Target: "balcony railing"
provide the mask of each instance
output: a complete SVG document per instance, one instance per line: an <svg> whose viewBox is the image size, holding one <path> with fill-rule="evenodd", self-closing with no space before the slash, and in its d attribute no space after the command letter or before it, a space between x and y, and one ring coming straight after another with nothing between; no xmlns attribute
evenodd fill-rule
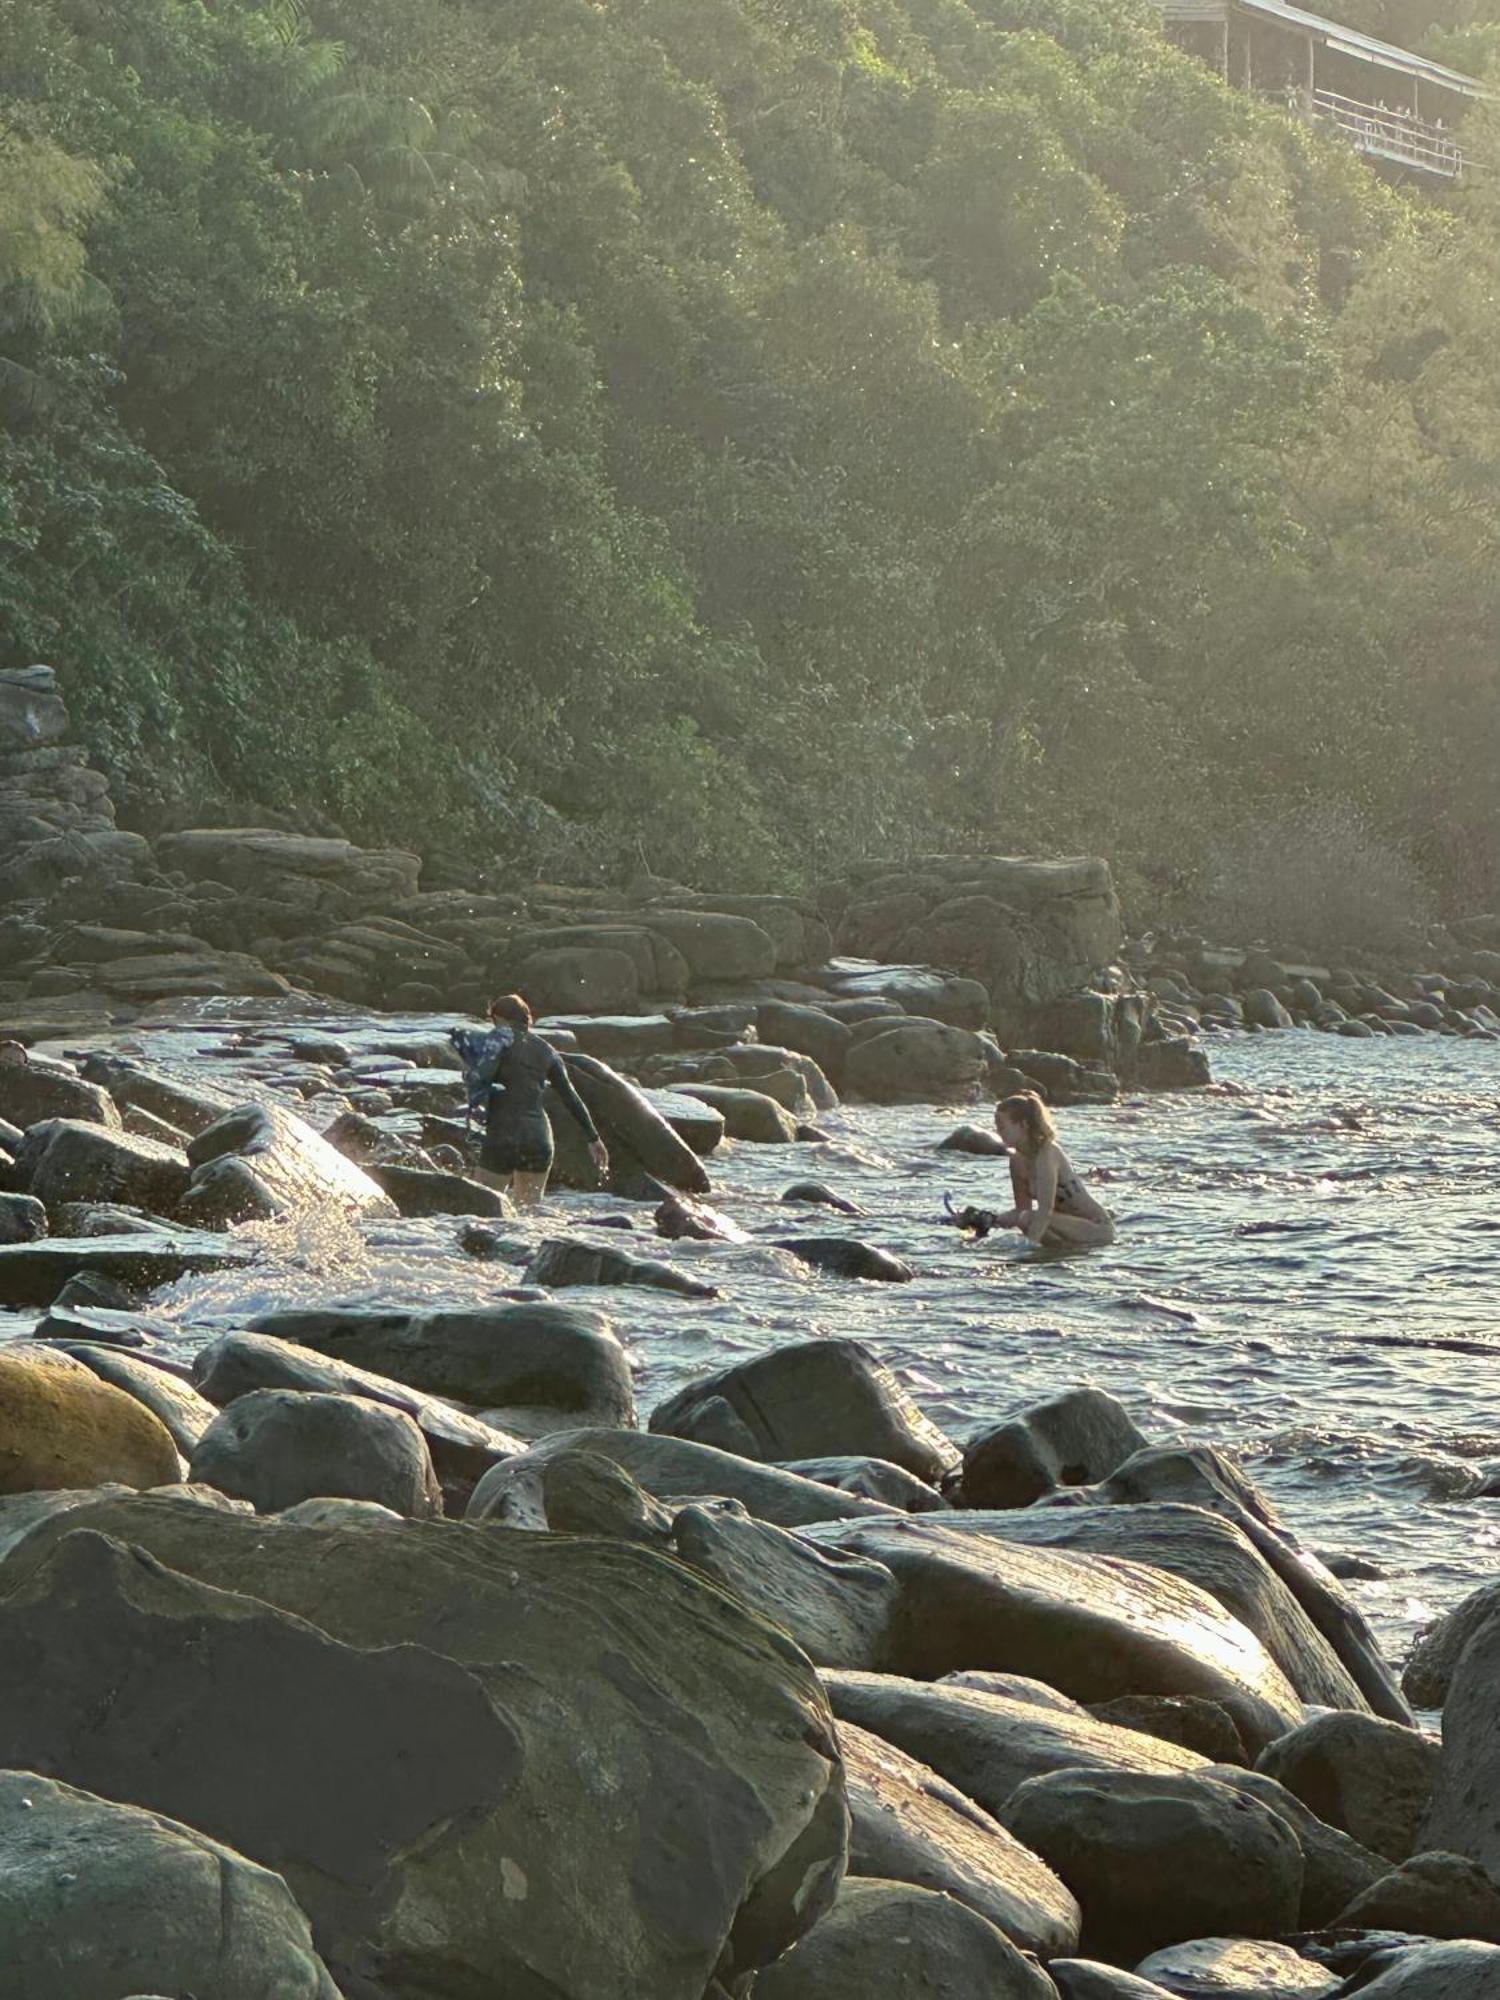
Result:
<svg viewBox="0 0 1500 2000"><path fill-rule="evenodd" d="M1310 102L1311 115L1334 126L1366 156L1451 180L1459 178L1465 164L1455 134L1405 111L1366 103L1323 89L1316 89L1309 93L1297 93L1305 107Z"/></svg>

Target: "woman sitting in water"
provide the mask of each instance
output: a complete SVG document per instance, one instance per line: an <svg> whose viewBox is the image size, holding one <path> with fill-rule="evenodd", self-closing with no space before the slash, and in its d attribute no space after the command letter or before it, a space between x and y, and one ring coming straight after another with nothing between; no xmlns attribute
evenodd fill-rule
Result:
<svg viewBox="0 0 1500 2000"><path fill-rule="evenodd" d="M485 1137L481 1148L479 1178L487 1184L509 1192L521 1208L537 1208L545 1192L554 1157L554 1141L542 1094L550 1082L584 1133L593 1162L602 1175L608 1170L608 1152L558 1053L533 1030L530 1006L519 994L509 994L492 1000L488 1013L496 1028L508 1027L512 1034L495 1061L485 1107Z"/></svg>
<svg viewBox="0 0 1500 2000"><path fill-rule="evenodd" d="M1008 1096L996 1105L995 1126L1008 1151L1014 1208L996 1218L996 1226L1018 1228L1035 1245L1101 1246L1114 1241L1115 1229L1109 1213L1088 1192L1060 1145L1052 1115L1035 1091Z"/></svg>

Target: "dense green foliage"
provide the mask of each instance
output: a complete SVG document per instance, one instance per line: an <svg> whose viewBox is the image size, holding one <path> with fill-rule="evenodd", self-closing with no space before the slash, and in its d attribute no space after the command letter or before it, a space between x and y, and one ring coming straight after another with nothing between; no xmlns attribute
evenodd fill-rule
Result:
<svg viewBox="0 0 1500 2000"><path fill-rule="evenodd" d="M1106 851L1157 908L1191 896L1207 851L1319 805L1415 860L1450 903L1500 890L1495 536L1500 517L1497 217L1483 188L1450 208L1385 187L1337 142L1225 87L1123 0L0 0L0 664L50 659L135 822L271 810L516 869L676 872L737 886L803 880L861 852L960 842Z"/></svg>

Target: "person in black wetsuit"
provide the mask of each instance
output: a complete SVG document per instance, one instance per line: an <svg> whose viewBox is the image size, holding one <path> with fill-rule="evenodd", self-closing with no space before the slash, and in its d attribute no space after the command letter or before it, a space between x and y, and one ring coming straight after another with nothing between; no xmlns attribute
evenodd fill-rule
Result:
<svg viewBox="0 0 1500 2000"><path fill-rule="evenodd" d="M608 1152L559 1055L533 1030L530 1005L517 993L496 997L488 1011L493 1024L512 1028L512 1040L500 1055L487 1099L479 1179L510 1193L521 1208L537 1208L543 1197L554 1158L554 1143L543 1095L550 1082L586 1135L592 1160L602 1175L608 1169Z"/></svg>

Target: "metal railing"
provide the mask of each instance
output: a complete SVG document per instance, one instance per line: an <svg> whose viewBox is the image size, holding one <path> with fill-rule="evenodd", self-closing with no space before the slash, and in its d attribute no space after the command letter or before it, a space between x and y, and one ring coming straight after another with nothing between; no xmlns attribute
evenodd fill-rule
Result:
<svg viewBox="0 0 1500 2000"><path fill-rule="evenodd" d="M1368 104L1324 89L1296 93L1313 117L1332 124L1365 155L1449 179L1457 179L1463 171L1464 159L1455 134L1399 108Z"/></svg>

